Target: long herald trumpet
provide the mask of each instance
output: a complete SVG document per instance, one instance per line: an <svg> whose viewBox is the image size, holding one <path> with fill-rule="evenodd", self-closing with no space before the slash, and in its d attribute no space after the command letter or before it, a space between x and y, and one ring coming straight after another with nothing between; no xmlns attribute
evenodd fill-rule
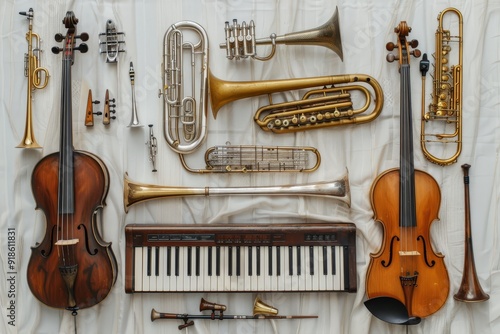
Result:
<svg viewBox="0 0 500 334"><path fill-rule="evenodd" d="M195 325L193 319L222 320L256 320L273 319L277 320L282 319L306 319L319 318L315 315L278 315L278 309L264 303L257 297L254 303L253 315L229 315L223 314L227 307L225 305L209 302L202 298L200 304L200 312L207 310L211 311L211 314L206 314L192 315L185 313L183 314L167 313L158 312L153 308L151 312L151 322L160 319L178 319L185 322L177 327L181 330L187 327Z"/></svg>
<svg viewBox="0 0 500 334"><path fill-rule="evenodd" d="M473 247L471 229L470 206L469 183L469 170L471 166L465 163L462 167L464 175L465 222L465 249L463 274L461 284L458 292L454 296L455 300L466 302L481 302L489 299L489 295L484 292L479 282L476 271L474 259Z"/></svg>
<svg viewBox="0 0 500 334"><path fill-rule="evenodd" d="M168 145L177 153L185 154L193 151L201 145L206 138L207 130L207 86L209 50L208 45L208 37L203 27L196 22L188 21L181 21L170 26L164 35L162 73L163 88L159 93L159 97L163 94L164 135ZM184 40L186 30L192 30L200 39L195 42L189 42ZM190 67L184 68L183 63L184 50L189 51ZM191 86L189 90L185 88L186 83L184 72L190 68L190 78ZM198 90L200 94L198 103L194 96ZM196 76L197 72L201 72L201 79L197 81ZM196 64L197 58L201 58L198 67ZM199 88L195 83L199 81Z"/></svg>
<svg viewBox="0 0 500 334"><path fill-rule="evenodd" d="M212 75L209 70L208 84L213 115L215 119L220 108L230 102L240 99L268 94L270 105L260 108L254 116L254 120L263 130L278 133L286 133L306 130L310 129L349 124L358 124L372 121L381 113L384 100L382 89L379 83L372 76L361 74L326 76L307 78L260 81L232 82L222 80ZM272 104L272 93L322 86L323 88L313 90L305 94L303 100ZM358 90L366 99L364 105L357 109L353 108L350 92ZM375 94L373 107L369 115L360 115L370 108L372 99L370 91L360 83L370 85ZM349 83L359 83L356 85L340 85Z"/></svg>
<svg viewBox="0 0 500 334"><path fill-rule="evenodd" d="M20 12L19 14L27 17L29 24L28 32L26 34L26 39L28 43L28 51L25 55L24 61L25 59L24 75L28 78L27 89L27 106L25 128L23 139L22 139L20 144L15 147L19 148L42 148L35 139L32 122L32 92L36 89L44 89L48 83L49 77L49 73L47 69L40 66L40 56L42 51L40 47L40 39L39 35L33 32L33 24L34 12L32 8L29 8L28 12Z"/></svg>
<svg viewBox="0 0 500 334"><path fill-rule="evenodd" d="M436 42L434 74L432 101L426 113L425 108L425 73L421 63L422 79L422 110L421 133L421 145L424 156L431 162L444 166L455 163L462 150L462 109L463 55L463 20L461 12L455 8L450 7L441 12L438 17L439 24L435 36ZM447 13L458 18L458 34L454 35L443 27L444 18ZM456 149L453 154L443 157L438 157L436 153L444 148L440 144L455 144ZM457 47L458 58L455 63L450 60L450 54L452 50L452 45ZM443 123L453 125L437 132L429 132L429 127L434 124L433 129L442 129ZM426 56L423 61L426 62Z"/></svg>
<svg viewBox="0 0 500 334"><path fill-rule="evenodd" d="M191 168L187 163L183 155L179 154L181 163L186 170L193 173L240 173L263 172L312 172L318 169L321 161L321 157L319 151L313 147L268 146L244 145L228 145L220 145L209 148L205 153L205 161L206 167L202 169Z"/></svg>
<svg viewBox="0 0 500 334"><path fill-rule="evenodd" d="M235 18L231 26L227 20L225 23L226 42L220 44L220 49L226 49L226 57L229 59L237 59L250 57L257 60L265 61L270 59L274 56L276 49L276 44L297 45L311 45L327 47L333 51L343 60L343 56L338 14L338 9L337 7L332 17L325 23L319 27L299 32L284 34L286 35L278 36L273 32L269 38L255 39L255 25L252 19L248 26L244 21L240 26ZM272 48L269 54L263 57L258 56L256 49L257 45L268 45L271 44Z"/></svg>
<svg viewBox="0 0 500 334"><path fill-rule="evenodd" d="M347 204L350 208L350 196L348 174L339 180L321 182L312 184L271 186L243 187L184 187L162 186L136 183L129 180L127 172L124 176L124 209L127 214L129 206L145 201L163 198L169 198L193 196L213 196L240 195L305 196L323 197L336 199Z"/></svg>

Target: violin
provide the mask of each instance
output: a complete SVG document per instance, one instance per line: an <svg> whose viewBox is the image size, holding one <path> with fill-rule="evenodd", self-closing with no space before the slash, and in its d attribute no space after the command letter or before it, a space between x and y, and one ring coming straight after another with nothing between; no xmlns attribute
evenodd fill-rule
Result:
<svg viewBox="0 0 500 334"><path fill-rule="evenodd" d="M99 233L96 220L97 214L103 208L109 185L109 173L103 161L89 152L74 150L72 135L71 67L74 61L75 50L85 53L89 48L83 43L76 47L76 39L87 40L88 34L77 35L76 25L78 21L73 12L68 11L63 21L67 31L66 37L56 33L55 39L59 42L64 41L64 48L55 47L51 49L56 54L62 51L63 55L62 66L62 73L60 133L60 144L59 151L46 156L37 163L32 174L31 185L37 208L42 210L46 219L46 229L42 241L32 248L27 270L28 285L34 296L40 301L50 307L70 310L75 316L78 309L90 307L102 301L108 294L116 279L117 273L116 260L111 248L111 244L104 241Z"/></svg>
<svg viewBox="0 0 500 334"><path fill-rule="evenodd" d="M394 31L398 34L398 44L387 43L387 51L398 50L399 55L389 54L386 59L390 62L398 60L400 65L401 103L400 167L388 170L379 175L372 185L371 192L371 202L375 220L383 225L384 232L382 244L378 252L370 254L370 261L366 281L366 291L369 298L386 297L394 299L404 304L410 318L422 318L437 312L444 304L449 294L449 279L443 255L434 251L431 244L430 229L432 222L437 219L441 200L440 188L434 178L426 172L414 169L410 77L410 55L420 57L419 49L409 50L418 46L418 41L414 40L407 42L406 37L412 29L403 20Z"/></svg>

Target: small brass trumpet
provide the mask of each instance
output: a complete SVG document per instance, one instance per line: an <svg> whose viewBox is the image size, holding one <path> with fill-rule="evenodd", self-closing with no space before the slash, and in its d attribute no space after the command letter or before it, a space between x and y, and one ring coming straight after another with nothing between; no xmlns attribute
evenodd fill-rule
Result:
<svg viewBox="0 0 500 334"><path fill-rule="evenodd" d="M23 139L22 139L20 144L15 147L19 148L42 148L35 139L32 122L32 92L36 89L44 89L48 83L49 77L49 73L47 69L40 66L40 56L42 51L40 48L40 36L32 31L34 12L31 7L28 12L20 12L19 14L27 17L29 24L29 29L25 36L28 43L28 51L25 55L25 66L24 71L25 75L28 79L27 88L27 106L25 128Z"/></svg>

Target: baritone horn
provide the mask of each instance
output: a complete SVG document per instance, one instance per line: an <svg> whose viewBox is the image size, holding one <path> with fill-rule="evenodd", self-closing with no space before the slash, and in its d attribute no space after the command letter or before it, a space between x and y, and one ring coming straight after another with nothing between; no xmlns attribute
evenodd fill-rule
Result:
<svg viewBox="0 0 500 334"><path fill-rule="evenodd" d="M162 73L163 88L159 91L159 97L163 96L164 135L168 145L177 153L184 154L192 152L202 144L207 134L207 107L208 93L207 89L208 67L208 37L203 27L196 22L188 21L181 21L170 26L164 35ZM190 30L199 39L193 42L185 40L186 34ZM183 66L183 59L186 51L190 60L188 66ZM201 78L197 80L196 75L201 72ZM199 91L199 99L194 98Z"/></svg>
<svg viewBox="0 0 500 334"><path fill-rule="evenodd" d="M42 51L40 48L40 36L32 31L34 12L31 7L27 12L20 12L19 14L27 17L29 24L29 28L26 34L26 39L28 43L28 51L25 55L24 60L25 64L24 71L24 75L28 78L27 89L27 110L26 115L25 130L23 138L20 144L15 147L19 148L42 148L37 142L34 135L32 121L32 92L36 89L44 89L48 83L49 77L49 73L47 69L40 66L40 56Z"/></svg>
<svg viewBox="0 0 500 334"><path fill-rule="evenodd" d="M254 116L254 120L263 130L278 133L285 133L317 128L350 124L359 124L372 121L381 113L384 100L382 89L380 85L373 77L363 74L340 75L305 78L259 81L233 82L221 80L209 72L208 84L213 115L216 119L219 110L222 106L235 100L267 94L269 99L269 105L260 108ZM303 89L313 87L323 87L311 90L305 94L301 100L273 104L271 94L285 91ZM352 101L351 94L355 91L365 99L357 108ZM373 88L374 98L370 91L367 86ZM363 113L369 109L373 110L367 115Z"/></svg>
<svg viewBox="0 0 500 334"><path fill-rule="evenodd" d="M226 57L229 59L252 58L258 60L265 61L270 59L274 56L277 44L294 45L311 45L327 47L333 51L343 60L343 56L338 14L338 9L337 7L332 17L325 23L319 27L299 32L291 33L279 36L273 33L267 38L255 39L255 25L252 19L248 25L244 22L238 24L235 18L231 26L226 20L225 27L226 42L220 44L220 49L226 49ZM272 49L268 55L262 57L257 55L256 47L259 45L268 45L272 44Z"/></svg>
<svg viewBox="0 0 500 334"><path fill-rule="evenodd" d="M137 183L130 180L127 173L124 174L124 210L127 214L129 206L145 201L166 198L172 198L194 196L207 196L246 195L313 196L318 197L333 198L345 203L350 207L350 196L348 174L336 181L328 181L311 184L275 186L239 187L185 187L163 186Z"/></svg>
<svg viewBox="0 0 500 334"><path fill-rule="evenodd" d="M462 109L463 55L463 18L459 10L451 7L441 12L438 17L439 24L435 36L436 42L435 59L432 100L426 112L425 109L425 73L422 71L422 110L421 133L421 145L424 156L433 163L443 166L455 163L462 150ZM458 21L458 34L453 34L443 27L444 16L455 16ZM437 157L437 152L445 149L441 144L454 144L456 149L453 154L442 157ZM452 46L457 48L456 52L457 56L455 61L450 60Z"/></svg>

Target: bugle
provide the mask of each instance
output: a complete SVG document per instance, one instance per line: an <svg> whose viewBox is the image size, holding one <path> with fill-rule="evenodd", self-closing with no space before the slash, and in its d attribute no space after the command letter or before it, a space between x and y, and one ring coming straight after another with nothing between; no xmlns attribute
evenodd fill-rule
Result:
<svg viewBox="0 0 500 334"><path fill-rule="evenodd" d="M220 49L226 49L226 57L229 59L238 59L250 57L257 60L265 61L270 59L274 56L277 44L294 45L311 45L327 47L333 51L343 60L343 56L338 14L338 8L336 8L334 14L329 20L319 27L299 32L291 33L279 36L273 33L267 38L255 39L255 27L254 20L250 21L248 25L244 21L240 26L235 19L231 26L227 20L225 23L225 28L226 42L220 44ZM259 45L270 45L273 47L267 56L262 57L257 55L256 47Z"/></svg>
<svg viewBox="0 0 500 334"><path fill-rule="evenodd" d="M194 196L216 196L237 195L302 196L310 196L332 198L345 203L350 207L350 196L348 174L336 181L328 181L310 184L294 185L272 186L242 187L184 187L164 186L136 183L130 180L127 173L124 174L124 210L127 214L129 206L145 201L166 198L172 198Z"/></svg>
<svg viewBox="0 0 500 334"><path fill-rule="evenodd" d="M196 22L188 21L181 21L170 26L164 35L162 73L163 88L159 93L159 97L163 96L164 136L171 149L180 154L190 153L200 146L206 137L207 131L207 104L208 50L208 37L203 27ZM185 33L189 30L193 31L199 40L192 42L185 41ZM189 67L183 65L184 49L189 53L190 60ZM187 78L185 71L191 74L187 81L191 83L190 88L185 87ZM197 82L196 75L200 71L201 77ZM194 97L198 91L200 95L198 100ZM195 65L199 59L199 65ZM199 81L199 87L195 86Z"/></svg>
<svg viewBox="0 0 500 334"><path fill-rule="evenodd" d="M262 95L268 95L270 104L259 109L254 116L254 120L263 130L278 133L286 133L311 129L350 124L359 124L372 121L381 113L384 100L382 88L372 76L361 74L341 75L291 79L260 81L232 82L222 80L209 73L208 85L213 115L215 119L220 108L230 102L240 99ZM301 100L273 104L271 93L302 89L312 87L324 87L307 92ZM351 91L359 91L361 96L365 97L365 103L358 108L354 108L351 96ZM374 104L372 108L372 94L362 83L373 89L374 97ZM372 109L370 115L363 114L367 109ZM357 83L354 85L346 85L344 84Z"/></svg>
<svg viewBox="0 0 500 334"><path fill-rule="evenodd" d="M458 292L454 296L455 300L466 302L481 302L489 299L489 295L485 293L481 287L476 271L473 251L473 247L471 229L470 204L469 185L469 170L471 166L465 163L462 167L464 175L465 220L465 249L463 274L461 284Z"/></svg>
<svg viewBox="0 0 500 334"><path fill-rule="evenodd" d="M421 146L424 156L431 162L443 166L455 163L462 150L462 96L463 74L463 21L462 14L456 9L450 7L441 12L438 17L439 24L435 36L436 42L435 59L432 100L426 112L425 107L425 74L422 70L422 109L421 132ZM455 15L458 20L458 34L451 34L450 30L446 30L443 26L443 21L446 14ZM436 153L444 148L441 144L454 144L456 148L453 154L442 157L438 157ZM450 58L452 46L457 47L457 59L454 63ZM436 129L433 133L430 128ZM443 123L445 128L441 130Z"/></svg>
<svg viewBox="0 0 500 334"><path fill-rule="evenodd" d="M28 78L27 87L27 99L26 118L24 136L17 148L42 148L37 142L34 135L32 113L32 94L35 89L44 89L48 83L49 77L49 73L47 69L40 66L40 56L42 52L40 45L40 36L32 31L33 25L34 12L31 7L27 12L21 12L18 14L26 16L29 22L28 32L26 34L26 39L28 43L28 51L25 55L24 60L24 75Z"/></svg>

